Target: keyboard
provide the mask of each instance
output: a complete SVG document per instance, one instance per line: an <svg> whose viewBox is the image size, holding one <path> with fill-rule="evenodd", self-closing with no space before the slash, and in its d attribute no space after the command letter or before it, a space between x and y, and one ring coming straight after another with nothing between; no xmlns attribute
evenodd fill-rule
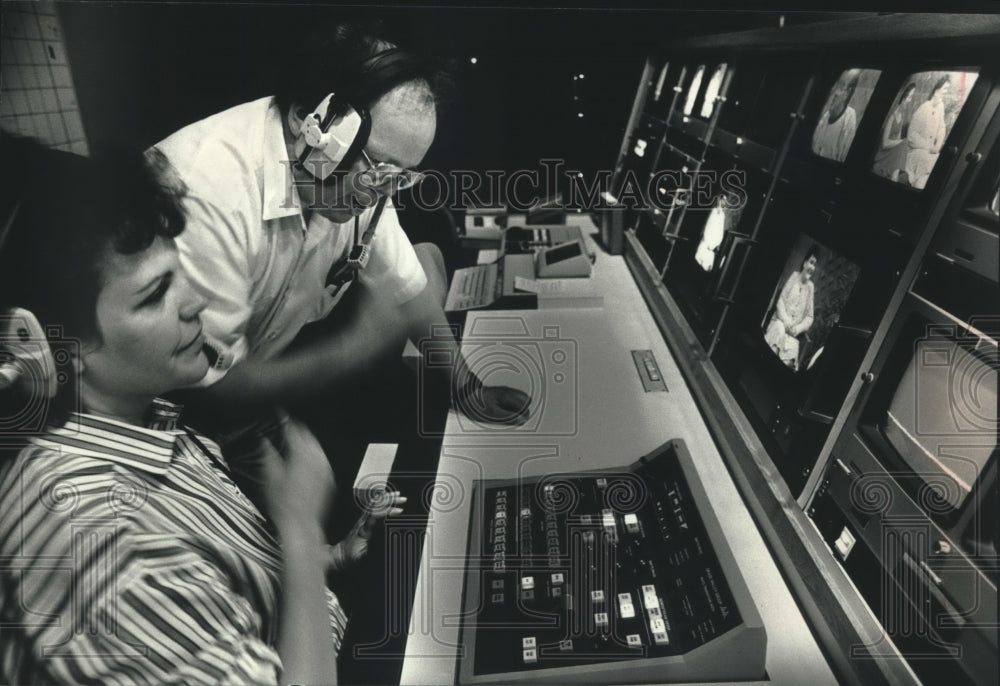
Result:
<svg viewBox="0 0 1000 686"><path fill-rule="evenodd" d="M503 275L502 260L495 263L460 269L455 271L445 304L446 311L459 311L477 309L487 307L494 303L502 294Z"/></svg>
<svg viewBox="0 0 1000 686"><path fill-rule="evenodd" d="M752 680L765 678L766 637L761 620L709 506L683 442L673 440L629 467L597 473L557 474L511 482L479 482L476 488L465 597L462 643L468 652L459 664L460 683L528 681L615 683Z"/></svg>

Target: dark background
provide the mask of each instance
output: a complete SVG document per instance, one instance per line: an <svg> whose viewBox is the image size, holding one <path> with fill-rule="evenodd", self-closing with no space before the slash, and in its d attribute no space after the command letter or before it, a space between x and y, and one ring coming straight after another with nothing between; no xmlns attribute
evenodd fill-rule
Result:
<svg viewBox="0 0 1000 686"><path fill-rule="evenodd" d="M647 53L679 37L777 25L781 12L720 10L703 12L636 9L421 8L254 4L118 3L64 3L59 6L83 118L92 149L112 142L149 146L183 125L233 105L270 94L271 68L308 29L345 18L374 15L384 20L402 42L419 52L455 60L456 82L453 103L440 116L438 137L423 166L448 172L453 169L539 169L540 158L564 158L568 167L588 173L613 168ZM830 13L785 13L786 25L831 17Z"/></svg>
<svg viewBox="0 0 1000 686"><path fill-rule="evenodd" d="M726 5L705 0L682 9L654 9L633 0L610 10L580 0L577 8L471 7L264 3L63 2L58 4L83 119L92 150L112 142L148 146L188 123L231 106L272 93L273 67L309 30L344 19L375 16L383 20L402 44L422 54L455 61L456 86L452 106L440 114L437 139L423 166L437 170L540 169L539 159L558 158L590 179L595 171L613 169L646 56L679 38L774 26L808 23L860 15L850 0L840 3L838 12L790 11L775 2ZM953 0L947 11L999 11L1000 2ZM940 10L928 1L894 9L910 11Z"/></svg>

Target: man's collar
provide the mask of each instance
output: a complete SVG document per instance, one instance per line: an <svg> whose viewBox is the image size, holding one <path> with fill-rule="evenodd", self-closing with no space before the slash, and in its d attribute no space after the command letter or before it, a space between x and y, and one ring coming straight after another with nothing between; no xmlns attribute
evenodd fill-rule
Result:
<svg viewBox="0 0 1000 686"><path fill-rule="evenodd" d="M103 416L88 414L75 414L71 420L61 427L51 428L44 436L32 439L32 443L54 449L113 462L161 476L168 471L173 455L177 437L185 433L176 427L181 411L181 406L156 398L148 411L146 427L137 426Z"/></svg>
<svg viewBox="0 0 1000 686"><path fill-rule="evenodd" d="M262 187L262 219L265 221L298 215L301 215L301 202L296 188L292 181L291 157L286 145L281 112L276 100L272 98L265 116L263 139L263 152L260 171Z"/></svg>

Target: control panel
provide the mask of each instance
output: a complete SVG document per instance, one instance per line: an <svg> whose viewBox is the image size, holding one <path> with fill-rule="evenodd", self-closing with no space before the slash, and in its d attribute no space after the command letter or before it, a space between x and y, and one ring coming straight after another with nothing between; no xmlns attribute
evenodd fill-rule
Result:
<svg viewBox="0 0 1000 686"><path fill-rule="evenodd" d="M764 628L715 519L684 444L674 440L622 470L549 475L513 482L477 482L464 606L462 642L466 651L459 665L459 683L530 681L613 683L756 680L765 678L766 637Z"/></svg>

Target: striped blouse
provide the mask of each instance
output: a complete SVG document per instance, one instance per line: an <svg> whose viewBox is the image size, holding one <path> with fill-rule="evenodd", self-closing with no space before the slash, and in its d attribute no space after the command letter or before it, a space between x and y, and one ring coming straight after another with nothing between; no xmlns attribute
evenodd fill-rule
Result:
<svg viewBox="0 0 1000 686"><path fill-rule="evenodd" d="M177 427L178 407L156 400L147 429L92 415L76 414L69 423L38 438L0 466L0 678L5 683L227 683L276 683L282 666L276 650L279 615L281 554L265 520L225 474L222 455L215 444ZM346 618L334 594L326 591L332 629L330 650L339 650Z"/></svg>

